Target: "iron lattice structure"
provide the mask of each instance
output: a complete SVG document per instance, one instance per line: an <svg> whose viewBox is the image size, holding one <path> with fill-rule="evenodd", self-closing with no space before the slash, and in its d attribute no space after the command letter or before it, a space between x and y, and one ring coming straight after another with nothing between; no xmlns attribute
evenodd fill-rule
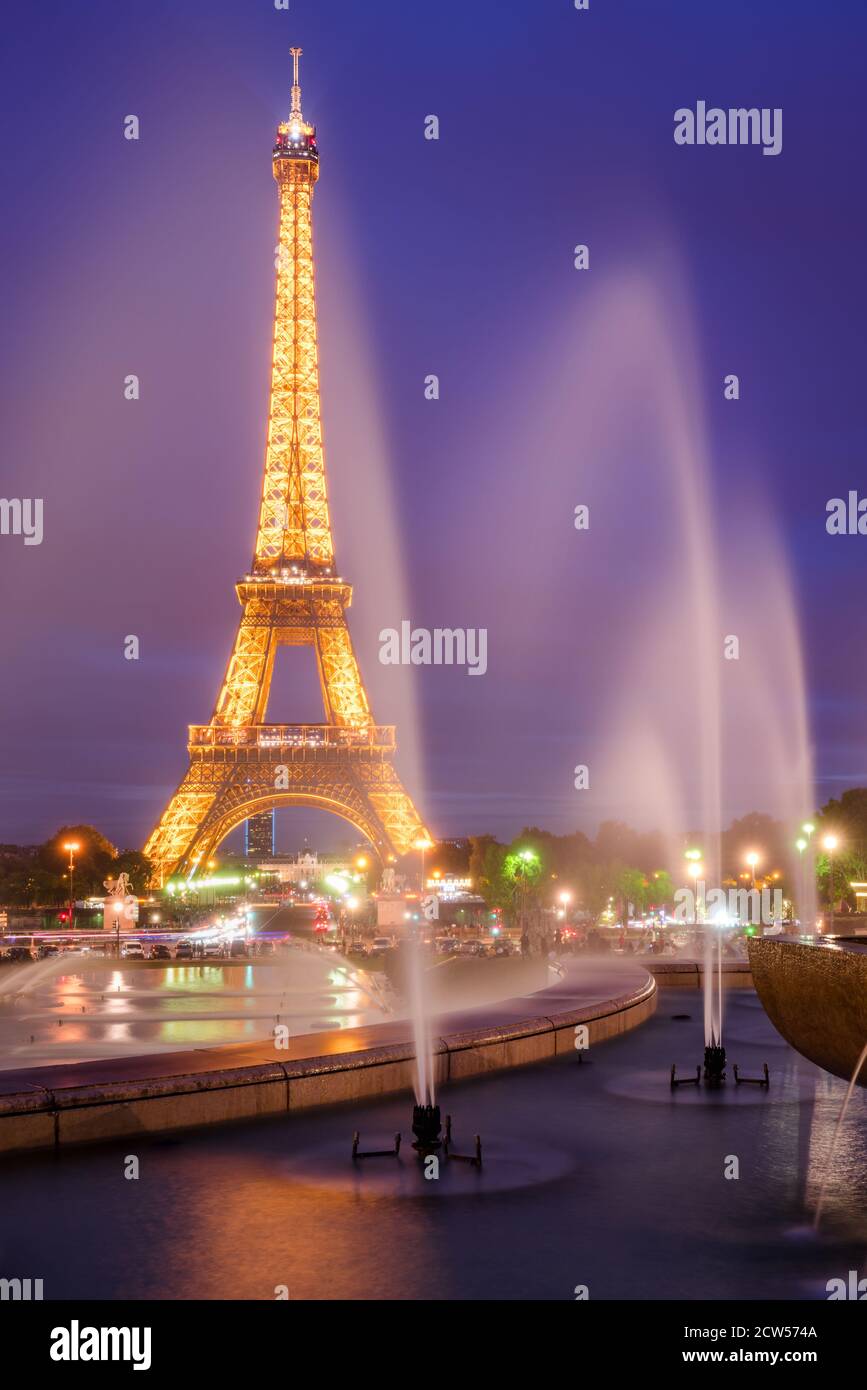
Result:
<svg viewBox="0 0 867 1390"><path fill-rule="evenodd" d="M299 49L293 49L294 79L289 119L278 127L272 167L279 191L280 219L269 418L262 499L252 570L235 586L243 615L210 724L190 727L188 771L144 848L159 881L176 872L189 874L210 857L225 835L247 817L280 805L310 805L334 811L358 827L382 857L404 853L428 834L394 767L395 728L374 725L345 617L353 596L351 586L335 573L321 425L311 201L320 166L314 127L303 121L298 80ZM314 647L325 712L325 724L279 725L264 723L276 651L281 644Z"/></svg>

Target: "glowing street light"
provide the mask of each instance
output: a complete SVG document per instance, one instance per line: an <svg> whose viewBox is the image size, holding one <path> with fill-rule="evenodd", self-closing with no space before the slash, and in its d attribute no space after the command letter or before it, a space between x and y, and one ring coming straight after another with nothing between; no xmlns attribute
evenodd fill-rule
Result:
<svg viewBox="0 0 867 1390"><path fill-rule="evenodd" d="M74 867L74 855L80 850L80 846L79 842L65 842L62 846L64 850L68 851L70 856L69 863L69 881L70 901L69 922L72 929L74 926L74 891L73 887Z"/></svg>
<svg viewBox="0 0 867 1390"><path fill-rule="evenodd" d="M802 916L806 908L806 874L804 860L804 852L808 846L808 840L802 837L797 838L795 844L799 854L799 906Z"/></svg>
<svg viewBox="0 0 867 1390"><path fill-rule="evenodd" d="M828 833L822 837L822 845L828 855L829 863L829 921L830 933L833 934L835 914L834 907L834 853L839 845L839 838L834 833Z"/></svg>
<svg viewBox="0 0 867 1390"><path fill-rule="evenodd" d="M760 855L756 852L751 850L745 857L745 862L749 865L752 876L752 885L754 891L756 888L756 867L760 861Z"/></svg>
<svg viewBox="0 0 867 1390"><path fill-rule="evenodd" d="M421 859L421 891L424 895L425 885L424 865L426 851L433 848L433 841L426 837L420 837L414 843L414 847L420 851Z"/></svg>
<svg viewBox="0 0 867 1390"><path fill-rule="evenodd" d="M694 901L694 921L696 925L700 922L697 888L698 880L702 878L706 869L700 858L690 857L690 861L688 865L688 873L692 877L694 885L693 893Z"/></svg>

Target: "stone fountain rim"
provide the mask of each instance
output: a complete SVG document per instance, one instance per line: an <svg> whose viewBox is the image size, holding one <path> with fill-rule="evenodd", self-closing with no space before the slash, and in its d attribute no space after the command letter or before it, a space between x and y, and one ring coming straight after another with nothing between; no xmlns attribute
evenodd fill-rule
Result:
<svg viewBox="0 0 867 1390"><path fill-rule="evenodd" d="M415 1058L409 1019L354 1029L290 1038L293 1054L281 1061L272 1042L242 1044L0 1072L0 1153L102 1140L281 1113L411 1089ZM439 1085L495 1070L549 1059L568 1050L574 1055L574 1027L585 1023L593 1045L643 1023L656 1009L657 983L648 970L632 962L617 968L608 992L578 980L581 968L574 968L548 989L502 1001L474 1012L483 1015L473 1027L469 1014L452 1013L441 1018L432 1044ZM571 978L575 989L575 1005L566 1008Z"/></svg>

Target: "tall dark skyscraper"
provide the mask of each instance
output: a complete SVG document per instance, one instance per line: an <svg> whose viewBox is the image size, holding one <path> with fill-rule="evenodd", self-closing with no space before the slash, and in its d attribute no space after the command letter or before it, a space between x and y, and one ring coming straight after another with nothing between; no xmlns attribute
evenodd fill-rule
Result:
<svg viewBox="0 0 867 1390"><path fill-rule="evenodd" d="M275 826L275 813L273 809L256 815L246 820L244 830L244 851L246 857L274 857Z"/></svg>

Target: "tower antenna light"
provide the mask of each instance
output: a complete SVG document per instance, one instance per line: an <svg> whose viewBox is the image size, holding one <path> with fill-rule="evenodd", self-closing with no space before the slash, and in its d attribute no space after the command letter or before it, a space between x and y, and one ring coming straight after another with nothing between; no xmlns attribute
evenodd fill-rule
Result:
<svg viewBox="0 0 867 1390"><path fill-rule="evenodd" d="M301 108L301 96L299 80L299 60L303 51L300 47L289 49L293 59L293 84L291 92L291 106L290 119L303 120Z"/></svg>

